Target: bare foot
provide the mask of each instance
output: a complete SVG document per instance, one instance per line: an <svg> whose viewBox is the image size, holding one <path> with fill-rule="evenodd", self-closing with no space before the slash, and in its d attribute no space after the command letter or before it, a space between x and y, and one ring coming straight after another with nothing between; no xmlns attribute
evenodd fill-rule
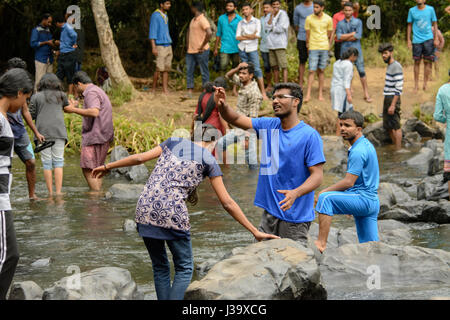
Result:
<svg viewBox="0 0 450 320"><path fill-rule="evenodd" d="M266 94L263 95L263 100L267 100L266 101L270 100Z"/></svg>
<svg viewBox="0 0 450 320"><path fill-rule="evenodd" d="M373 99L369 96L368 96L364 98L365 101L369 103L373 102Z"/></svg>
<svg viewBox="0 0 450 320"><path fill-rule="evenodd" d="M323 243L319 242L319 240L315 240L317 241L314 241L314 243L319 251L322 253L323 253L323 252L326 248L326 244L325 246L321 244Z"/></svg>
<svg viewBox="0 0 450 320"><path fill-rule="evenodd" d="M34 195L30 195L29 198L30 201L36 201L40 200L35 194Z"/></svg>
<svg viewBox="0 0 450 320"><path fill-rule="evenodd" d="M325 99L324 100L323 96L319 96L318 100L320 101L324 101Z"/></svg>
<svg viewBox="0 0 450 320"><path fill-rule="evenodd" d="M423 87L423 91L426 91L427 90L427 86L425 84Z"/></svg>
<svg viewBox="0 0 450 320"><path fill-rule="evenodd" d="M413 93L416 94L417 94L419 90L418 87L416 87L413 89Z"/></svg>
<svg viewBox="0 0 450 320"><path fill-rule="evenodd" d="M65 195L67 193L60 192L62 193L55 193L55 197L61 197Z"/></svg>
<svg viewBox="0 0 450 320"><path fill-rule="evenodd" d="M306 103L310 101L310 96L306 96L303 100L304 103Z"/></svg>

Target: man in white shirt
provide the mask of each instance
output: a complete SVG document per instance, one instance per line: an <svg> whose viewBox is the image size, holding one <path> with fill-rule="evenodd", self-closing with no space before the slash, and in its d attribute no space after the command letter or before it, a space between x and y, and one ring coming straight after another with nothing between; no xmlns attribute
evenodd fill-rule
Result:
<svg viewBox="0 0 450 320"><path fill-rule="evenodd" d="M280 76L280 69L283 69L283 82L288 82L287 58L286 53L288 42L288 31L290 23L286 11L280 9L281 4L279 0L272 0L273 11L265 25L268 35L267 39L268 43L270 63L274 74L274 82L278 84Z"/></svg>
<svg viewBox="0 0 450 320"><path fill-rule="evenodd" d="M262 71L260 65L260 60L258 50L258 40L261 36L261 21L253 16L253 9L250 3L244 3L242 7L242 14L244 18L238 23L236 34L236 39L241 42L238 44L239 50L239 55L242 62L249 62L253 63L255 70L255 75L260 90L264 99L268 99L265 91Z"/></svg>

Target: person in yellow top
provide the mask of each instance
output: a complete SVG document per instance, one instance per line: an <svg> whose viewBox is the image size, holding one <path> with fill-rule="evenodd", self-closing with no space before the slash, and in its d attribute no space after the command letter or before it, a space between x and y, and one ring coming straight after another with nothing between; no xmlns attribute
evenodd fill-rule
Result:
<svg viewBox="0 0 450 320"><path fill-rule="evenodd" d="M306 38L306 45L309 51L309 72L307 93L304 102L309 102L311 94L311 89L314 79L314 74L316 71L319 79L319 100L323 102L324 70L327 66L329 61L329 57L328 52L331 46L331 42L333 29L333 22L331 17L324 12L325 5L323 0L314 0L314 14L307 17L305 22Z"/></svg>

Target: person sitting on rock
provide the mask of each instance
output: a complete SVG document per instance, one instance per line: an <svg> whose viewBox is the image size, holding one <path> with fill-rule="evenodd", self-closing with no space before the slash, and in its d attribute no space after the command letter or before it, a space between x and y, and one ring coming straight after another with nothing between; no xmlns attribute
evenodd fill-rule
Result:
<svg viewBox="0 0 450 320"><path fill-rule="evenodd" d="M170 138L148 152L131 156L96 168L92 172L92 177L101 178L112 169L138 165L157 158L159 159L138 201L136 211L136 219L138 232L143 239L152 261L155 287L158 300L183 300L185 292L191 281L193 270L193 260L189 217L186 202L196 204L198 200L196 189L206 176L210 178L211 184L224 208L231 216L252 233L256 240L275 239L279 237L259 231L246 217L240 208L228 193L223 183L221 170L211 152L215 145L219 133L212 125L204 124L193 136L193 141L181 138ZM170 264L167 257L165 246L166 242L171 252L175 267L175 276L171 285Z"/></svg>
<svg viewBox="0 0 450 320"><path fill-rule="evenodd" d="M372 143L362 135L362 129L364 122L364 118L362 114L353 110L349 110L339 117L342 137L351 144L348 157L347 172L345 178L333 185L321 191L318 196L318 201L315 209L319 216L319 232L318 239L314 242L321 253L325 250L333 216L335 214L342 214L353 215L355 221L358 238L360 243L379 240L378 235L377 219L380 207L378 195L379 179L379 166L376 151Z"/></svg>

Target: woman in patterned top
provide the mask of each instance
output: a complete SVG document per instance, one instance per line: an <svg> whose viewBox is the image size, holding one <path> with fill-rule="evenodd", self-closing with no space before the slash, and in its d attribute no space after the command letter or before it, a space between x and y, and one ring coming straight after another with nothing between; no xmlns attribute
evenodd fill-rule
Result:
<svg viewBox="0 0 450 320"><path fill-rule="evenodd" d="M148 152L131 156L115 162L93 169L93 177L101 177L108 173L110 169L138 165L159 157L158 161L137 203L136 214L137 229L147 248L152 262L156 292L159 300L181 300L192 278L193 266L193 259L190 235L190 225L186 202L197 203L196 190L204 178L209 177L212 186L224 208L229 214L251 232L258 242L264 239L274 239L279 237L260 232L248 220L240 208L227 192L222 179L222 172L211 152L215 145L218 135L217 129L209 125L203 125L200 134L193 135L202 137L193 141L181 138L170 138ZM170 265L166 253L165 244L166 242L172 254L175 267L175 275L172 285L170 279Z"/></svg>

